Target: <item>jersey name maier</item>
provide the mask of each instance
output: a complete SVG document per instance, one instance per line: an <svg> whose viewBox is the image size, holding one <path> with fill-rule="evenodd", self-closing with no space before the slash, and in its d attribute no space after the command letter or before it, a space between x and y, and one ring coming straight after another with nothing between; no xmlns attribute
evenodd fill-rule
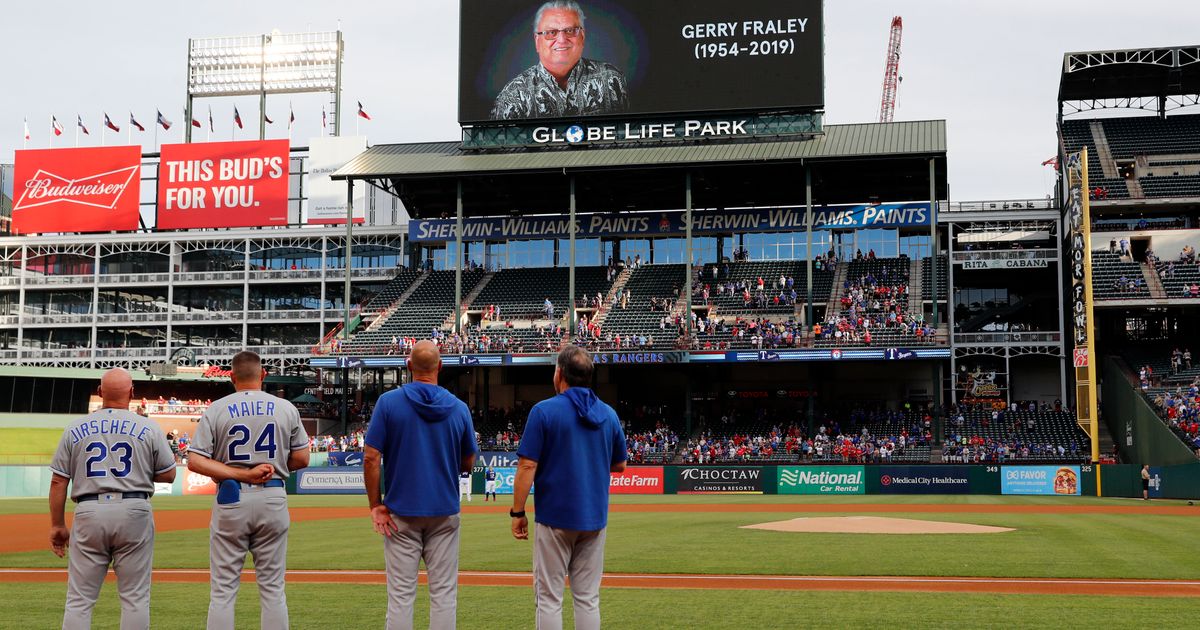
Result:
<svg viewBox="0 0 1200 630"><path fill-rule="evenodd" d="M682 471L682 478L692 480L703 480L707 481L718 480L726 480L730 481L741 480L748 480L759 479L761 470L757 469L711 469L689 468Z"/></svg>

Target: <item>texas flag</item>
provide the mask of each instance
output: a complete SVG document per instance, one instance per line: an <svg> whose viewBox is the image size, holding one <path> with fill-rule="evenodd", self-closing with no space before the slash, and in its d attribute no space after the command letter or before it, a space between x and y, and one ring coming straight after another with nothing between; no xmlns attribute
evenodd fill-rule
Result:
<svg viewBox="0 0 1200 630"><path fill-rule="evenodd" d="M31 135L29 129L27 118L24 121L24 140L31 140Z"/></svg>
<svg viewBox="0 0 1200 630"><path fill-rule="evenodd" d="M209 130L211 134L214 130L214 125L211 106L210 104L208 111Z"/></svg>
<svg viewBox="0 0 1200 630"><path fill-rule="evenodd" d="M202 123L198 120L192 114L191 119L191 125L196 128L202 128ZM188 114L185 108L185 116Z"/></svg>
<svg viewBox="0 0 1200 630"><path fill-rule="evenodd" d="M56 136L61 136L64 130L61 124L57 121L56 117L52 116L52 127L53 131Z"/></svg>
<svg viewBox="0 0 1200 630"><path fill-rule="evenodd" d="M367 120L371 120L371 118L365 111L360 100L358 103L358 116Z"/></svg>
<svg viewBox="0 0 1200 630"><path fill-rule="evenodd" d="M145 130L144 126L139 123L135 118L131 111L130 113L129 123L138 129L139 131L144 132Z"/></svg>
<svg viewBox="0 0 1200 630"><path fill-rule="evenodd" d="M234 119L235 125L237 125L239 129L243 129L243 125L240 115L235 104Z"/></svg>
<svg viewBox="0 0 1200 630"><path fill-rule="evenodd" d="M167 120L159 110L156 110L156 122L163 127L164 130L169 130L172 124L171 122Z"/></svg>
<svg viewBox="0 0 1200 630"><path fill-rule="evenodd" d="M104 125L115 132L119 132L120 128L113 123L105 111L104 116Z"/></svg>
<svg viewBox="0 0 1200 630"><path fill-rule="evenodd" d="M77 125L82 131L85 135L90 135L89 131L82 121L81 115L77 115Z"/></svg>
<svg viewBox="0 0 1200 630"><path fill-rule="evenodd" d="M324 130L327 126L327 116L326 111L324 107L322 107L322 127Z"/></svg>

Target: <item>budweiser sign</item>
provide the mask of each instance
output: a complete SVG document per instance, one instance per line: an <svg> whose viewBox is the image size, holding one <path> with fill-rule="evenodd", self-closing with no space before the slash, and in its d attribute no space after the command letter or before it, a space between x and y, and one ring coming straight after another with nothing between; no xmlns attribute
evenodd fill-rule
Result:
<svg viewBox="0 0 1200 630"><path fill-rule="evenodd" d="M137 229L139 216L139 188L140 148L130 146L69 149L18 150L16 154L13 217L13 230L19 233L128 231Z"/></svg>
<svg viewBox="0 0 1200 630"><path fill-rule="evenodd" d="M203 377L208 378L229 378L232 374L232 369L225 369L215 366L209 366L203 373Z"/></svg>

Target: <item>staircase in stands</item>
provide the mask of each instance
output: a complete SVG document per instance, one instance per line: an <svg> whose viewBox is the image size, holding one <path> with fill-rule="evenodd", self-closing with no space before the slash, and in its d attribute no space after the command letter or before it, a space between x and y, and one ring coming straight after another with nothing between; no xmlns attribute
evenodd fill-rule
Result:
<svg viewBox="0 0 1200 630"><path fill-rule="evenodd" d="M1168 298L1169 296L1163 286L1157 270L1153 265L1147 262L1141 262L1139 265L1147 287L1152 298L1163 299Z"/></svg>
<svg viewBox="0 0 1200 630"><path fill-rule="evenodd" d="M604 303L593 316L593 321L601 326L602 331L608 313L615 304L615 297L618 290L623 290L632 274L632 272L628 267L624 267L615 279L605 297Z"/></svg>
<svg viewBox="0 0 1200 630"><path fill-rule="evenodd" d="M396 309L400 307L429 276L429 272L426 271L413 281L411 285L392 303L382 311L376 315L369 325L363 330L370 331L376 329L383 321L387 320Z"/></svg>

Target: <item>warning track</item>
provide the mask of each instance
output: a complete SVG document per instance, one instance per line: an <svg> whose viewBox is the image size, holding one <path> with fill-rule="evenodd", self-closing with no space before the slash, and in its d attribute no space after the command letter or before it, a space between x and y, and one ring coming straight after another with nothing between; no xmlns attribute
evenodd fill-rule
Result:
<svg viewBox="0 0 1200 630"><path fill-rule="evenodd" d="M881 576L810 576L627 574L604 574L603 586L607 588L665 589L743 589L789 591L878 591L1055 595L1081 595L1155 597L1200 597L1200 581L1097 579ZM384 571L366 571L291 570L287 572L287 579L293 583L386 584ZM459 571L459 585L532 587L532 574L519 572ZM66 569L0 569L0 582L66 582ZM201 569L163 569L152 572L155 583L208 583L209 571ZM243 582L254 582L254 571L248 570L242 573ZM420 573L420 582L426 583L425 572ZM110 572L108 580L116 579Z"/></svg>

